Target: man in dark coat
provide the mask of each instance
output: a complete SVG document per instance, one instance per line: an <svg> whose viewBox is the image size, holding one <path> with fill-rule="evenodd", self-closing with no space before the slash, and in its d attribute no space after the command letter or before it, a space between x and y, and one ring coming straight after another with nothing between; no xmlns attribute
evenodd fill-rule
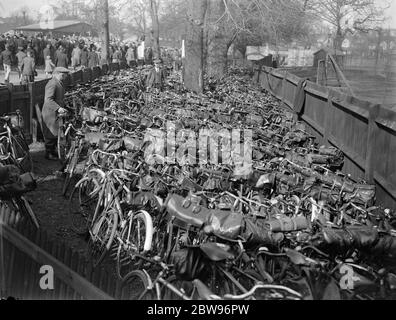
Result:
<svg viewBox="0 0 396 320"><path fill-rule="evenodd" d="M92 68L99 65L99 59L98 55L95 50L95 46L91 47L89 52L88 55L88 67L91 68Z"/></svg>
<svg viewBox="0 0 396 320"><path fill-rule="evenodd" d="M64 96L65 90L63 84L63 82L70 70L58 66L54 71L52 79L47 84L45 88L45 94L44 103L42 111L43 129L43 133L45 141L45 147L46 151L45 158L48 160L57 160L58 158L56 150L59 125L57 119L58 114L66 112L64 108Z"/></svg>
<svg viewBox="0 0 396 320"><path fill-rule="evenodd" d="M68 68L68 63L69 61L67 56L63 47L59 47L59 48L56 54L55 61L55 66L58 67Z"/></svg>
<svg viewBox="0 0 396 320"><path fill-rule="evenodd" d="M34 78L36 73L35 64L35 60L33 59L31 51L27 50L27 55L22 61L21 69L22 73L22 78L21 80L22 84L27 84L30 82L34 82Z"/></svg>
<svg viewBox="0 0 396 320"><path fill-rule="evenodd" d="M22 46L18 48L19 50L16 56L18 61L18 71L20 80L22 80L22 69L23 59L27 56L25 52L24 53L23 48Z"/></svg>
<svg viewBox="0 0 396 320"><path fill-rule="evenodd" d="M155 59L154 62L154 66L150 71L147 76L146 81L146 85L148 90L153 88L162 91L163 87L166 77L165 73L161 66L161 60L159 59Z"/></svg>

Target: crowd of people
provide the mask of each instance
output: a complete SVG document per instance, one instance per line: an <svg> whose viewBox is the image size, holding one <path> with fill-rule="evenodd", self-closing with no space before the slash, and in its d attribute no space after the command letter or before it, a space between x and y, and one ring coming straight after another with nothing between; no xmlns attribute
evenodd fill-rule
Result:
<svg viewBox="0 0 396 320"><path fill-rule="evenodd" d="M90 68L110 62L117 63L125 62L128 66L133 67L154 64L154 55L151 47L145 47L143 41L125 43L117 41L112 41L110 45L108 56L108 60L105 60L101 52L101 44L98 38L77 36L76 35L70 36L64 35L56 37L39 33L34 36L27 36L22 33L13 35L8 34L0 35L0 65L4 70L4 82L9 83L11 70L15 68L18 72L21 84L32 82L37 74L36 67L44 67L44 71L47 77L51 77L53 70L57 67L76 69L81 68ZM179 49L161 48L161 61L164 65L164 67L173 69L177 71L181 68L181 53Z"/></svg>

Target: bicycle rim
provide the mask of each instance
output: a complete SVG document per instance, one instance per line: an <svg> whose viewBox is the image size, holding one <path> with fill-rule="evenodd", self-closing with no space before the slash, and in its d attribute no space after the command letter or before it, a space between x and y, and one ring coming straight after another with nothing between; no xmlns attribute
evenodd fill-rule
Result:
<svg viewBox="0 0 396 320"><path fill-rule="evenodd" d="M138 214L130 216L129 220L121 233L120 241L117 252L117 273L120 279L124 279L127 274L133 270L139 268L143 262L140 258L135 256L135 254L144 254L148 245L147 242L152 240L152 235L150 230L152 222L148 220L147 216L142 213L138 213Z"/></svg>

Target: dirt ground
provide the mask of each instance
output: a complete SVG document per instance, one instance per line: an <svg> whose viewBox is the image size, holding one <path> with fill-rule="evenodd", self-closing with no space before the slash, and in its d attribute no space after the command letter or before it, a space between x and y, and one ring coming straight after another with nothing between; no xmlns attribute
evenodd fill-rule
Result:
<svg viewBox="0 0 396 320"><path fill-rule="evenodd" d="M73 232L71 228L71 221L69 218L69 200L61 195L63 183L63 178L57 172L61 167L60 163L56 161L49 161L44 158L44 144L36 144L30 146L31 153L33 158L34 166L34 173L37 178L38 186L36 190L28 194L27 197L32 203L32 207L39 220L41 228L46 231L54 238L63 241L69 246L79 252L85 254L87 253L87 245L85 240Z"/></svg>

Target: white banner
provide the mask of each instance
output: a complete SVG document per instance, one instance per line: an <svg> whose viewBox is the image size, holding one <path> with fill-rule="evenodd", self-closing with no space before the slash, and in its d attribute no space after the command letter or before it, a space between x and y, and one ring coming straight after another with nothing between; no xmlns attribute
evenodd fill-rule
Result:
<svg viewBox="0 0 396 320"><path fill-rule="evenodd" d="M247 60L254 61L260 60L264 58L269 55L269 51L267 45L266 47L262 46L247 46L246 50L246 54Z"/></svg>

